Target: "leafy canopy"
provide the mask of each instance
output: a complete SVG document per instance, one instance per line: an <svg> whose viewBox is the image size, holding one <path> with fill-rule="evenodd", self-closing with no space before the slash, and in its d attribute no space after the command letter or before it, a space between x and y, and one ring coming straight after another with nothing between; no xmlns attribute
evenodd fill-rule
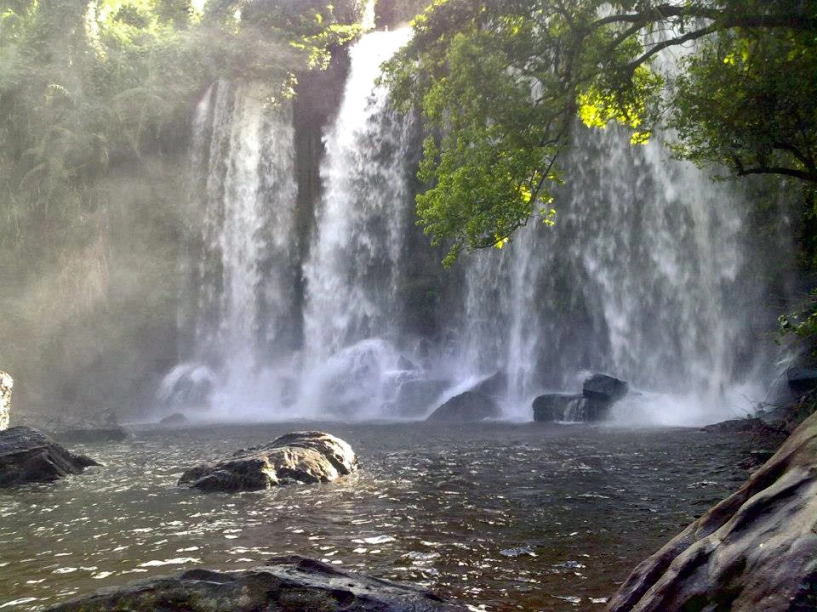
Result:
<svg viewBox="0 0 817 612"><path fill-rule="evenodd" d="M414 23L415 39L387 65L385 78L398 105L420 107L429 130L420 176L429 186L417 199L420 222L435 243L452 244L445 262L450 264L461 250L504 245L514 231L534 217L553 223L553 189L565 179L559 162L578 120L597 129L614 122L630 129L633 144L645 143L658 126L670 126L677 132L676 154L699 163L719 162L738 175L773 173L816 183L817 103L817 1L699 0L677 3L648 0L436 0ZM676 69L662 70L662 50L682 47Z"/></svg>

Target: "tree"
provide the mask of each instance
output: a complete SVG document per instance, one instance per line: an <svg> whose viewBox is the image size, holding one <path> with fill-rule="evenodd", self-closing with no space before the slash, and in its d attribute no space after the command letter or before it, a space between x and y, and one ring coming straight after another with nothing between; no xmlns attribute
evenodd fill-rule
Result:
<svg viewBox="0 0 817 612"><path fill-rule="evenodd" d="M535 215L552 224L554 187L566 179L559 164L579 117L585 125L601 128L614 121L630 128L634 145L645 142L656 127L672 127L677 134L674 152L699 164L718 162L737 175L778 174L816 185L817 133L817 2L813 0L693 0L681 3L650 0L599 1L595 0L439 0L414 21L415 38L386 68L386 79L399 106L419 105L431 130L419 175L430 187L416 199L420 221L434 242L452 241L446 264L465 248L500 247ZM659 60L664 49L683 49L677 72L661 70Z"/></svg>

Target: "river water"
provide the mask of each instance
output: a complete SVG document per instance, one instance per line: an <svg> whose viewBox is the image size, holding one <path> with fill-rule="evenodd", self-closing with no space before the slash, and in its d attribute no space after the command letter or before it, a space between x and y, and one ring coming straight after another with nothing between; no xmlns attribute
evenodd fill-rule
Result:
<svg viewBox="0 0 817 612"><path fill-rule="evenodd" d="M78 594L197 566L230 571L260 565L270 556L295 553L321 559L345 569L394 580L417 583L480 610L598 610L634 566L711 505L738 487L747 474L735 466L748 443L742 439L686 429L631 429L585 425L567 426L531 423L487 423L449 428L420 423L344 424L288 424L217 426L174 430L141 430L123 444L72 446L106 464L59 482L0 491L0 610L34 610ZM280 434L304 428L326 430L352 443L361 461L361 471L334 483L314 486L287 486L267 491L237 494L205 494L175 486L182 471L198 462L216 459L237 449L269 441Z"/></svg>

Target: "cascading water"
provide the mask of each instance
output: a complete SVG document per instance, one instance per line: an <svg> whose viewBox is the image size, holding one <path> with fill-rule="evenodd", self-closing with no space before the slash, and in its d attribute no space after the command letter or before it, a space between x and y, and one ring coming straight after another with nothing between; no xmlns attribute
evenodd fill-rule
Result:
<svg viewBox="0 0 817 612"><path fill-rule="evenodd" d="M752 317L764 316L759 306L764 286L757 271L763 267L748 247L748 235L741 221L747 206L729 186L713 182L690 164L671 161L659 142L633 149L623 133L582 131L567 166L570 182L559 198L557 225L550 229L532 221L503 253L482 253L466 264L467 291L462 322L467 340L461 352L464 368L474 370L504 369L509 374L512 411L521 416L528 414L531 396L543 390L573 390L586 371L605 371L622 378L643 391L628 403L636 418L668 423L710 420L744 413L763 398L763 383L747 384L767 355L752 331Z"/></svg>
<svg viewBox="0 0 817 612"><path fill-rule="evenodd" d="M405 231L405 215L401 213L411 198L406 165L411 130L409 122L388 107L388 91L375 85L381 64L409 40L410 29L389 32L370 32L351 49L351 69L336 122L325 139L326 156L321 168L324 196L318 211L311 255L304 267L307 291L304 316L305 352L304 405L327 404L326 396L331 395L336 408L361 416L376 411L383 400L380 382L397 366L397 353L381 338L397 335L399 313L398 284L404 264L401 260Z"/></svg>
<svg viewBox="0 0 817 612"><path fill-rule="evenodd" d="M193 191L193 203L201 213L201 249L196 274L197 304L193 322L194 346L191 363L182 365L171 373L184 385L163 385L162 394L167 398L199 387L190 380L193 372L202 380L202 364L208 364L211 375L206 379L216 394L211 401L224 416L256 411L274 383L263 368L292 352L294 341L291 334L295 294L297 244L294 240L296 190L293 145L292 111L289 104L272 105L269 88L259 83L232 83L220 80L207 92L197 110L194 126L193 173L195 184L204 186ZM194 392L195 401L200 401L200 393ZM179 376L189 371L191 376Z"/></svg>
<svg viewBox="0 0 817 612"><path fill-rule="evenodd" d="M219 82L204 98L197 112L193 153L194 175L205 188L198 198L202 229L195 284L194 348L186 351L188 360L169 374L161 391L168 398L180 393L196 400L210 393L211 417L280 418L334 416L363 419L384 416L422 417L446 398L469 389L499 371L508 381L501 400L506 417L531 419L530 399L542 391L576 391L587 371L605 372L629 381L635 391L616 406L613 416L646 422L681 423L710 421L746 410L761 397L765 382L757 371L768 362L767 342L752 332L765 288L761 271L768 268L750 248L744 201L729 185L714 182L691 165L671 161L659 141L634 149L621 132L578 130L577 146L565 162L569 183L558 196L557 225L550 229L533 220L503 250L464 255L452 271L442 272L411 221L417 125L388 107L386 92L374 86L380 64L408 39L408 31L370 32L350 49L351 68L336 119L324 132L325 155L320 162L322 197L314 205L314 223L306 234L297 222L299 212L291 109L287 106L269 107L263 85Z"/></svg>

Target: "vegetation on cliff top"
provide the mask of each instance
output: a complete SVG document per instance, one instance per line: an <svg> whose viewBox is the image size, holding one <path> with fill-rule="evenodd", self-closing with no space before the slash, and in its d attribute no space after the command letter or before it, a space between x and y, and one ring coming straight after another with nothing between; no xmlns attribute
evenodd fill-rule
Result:
<svg viewBox="0 0 817 612"><path fill-rule="evenodd" d="M651 0L602 1L598 0L439 0L414 22L415 40L387 66L387 79L398 104L419 106L433 132L427 139L421 175L430 188L417 198L419 218L435 242L451 243L448 264L464 249L501 246L534 215L552 223L555 187L567 179L559 163L579 119L588 126L600 128L615 122L630 129L633 144L644 143L656 128L671 128L676 137L672 146L679 157L701 164L716 163L736 176L770 174L803 182L812 200L817 176L817 4L813 0L787 1L692 0L680 3Z"/></svg>

